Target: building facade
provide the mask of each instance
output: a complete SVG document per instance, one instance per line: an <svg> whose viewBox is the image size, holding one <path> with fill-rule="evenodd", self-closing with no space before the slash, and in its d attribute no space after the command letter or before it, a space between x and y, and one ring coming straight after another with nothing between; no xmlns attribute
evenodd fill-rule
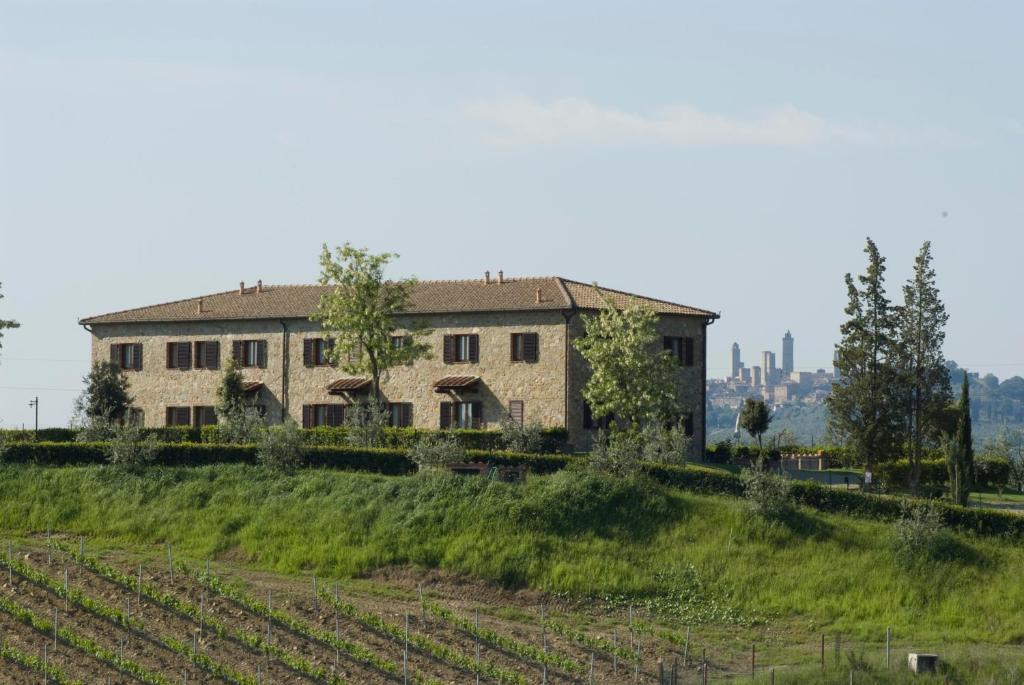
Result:
<svg viewBox="0 0 1024 685"><path fill-rule="evenodd" d="M637 302L658 312L658 333L679 364L680 398L694 442L694 454L703 454L707 327L718 317L712 312L555 277L508 279L421 281L414 286L408 309L398 318L395 344L401 344L403 328L426 325L431 356L389 371L380 385L393 425L423 428L495 428L507 415L520 422L566 428L571 446L588 450L597 425L581 396L590 371L571 341L584 334L583 317L604 307L606 298L618 307ZM224 365L230 356L238 362L253 402L273 424L290 417L305 427L344 424L346 413L368 398L369 378L351 377L325 361L324 351L331 342L310 318L327 286L262 286L252 287L86 318L79 321L92 335L92 361L112 361L126 371L139 420L148 426L216 423L213 408Z"/></svg>

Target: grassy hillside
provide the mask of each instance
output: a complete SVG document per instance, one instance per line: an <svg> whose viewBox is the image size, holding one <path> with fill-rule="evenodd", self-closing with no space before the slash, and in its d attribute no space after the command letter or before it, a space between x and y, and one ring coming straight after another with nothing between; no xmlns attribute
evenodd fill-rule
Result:
<svg viewBox="0 0 1024 685"><path fill-rule="evenodd" d="M1021 643L1024 639L1023 545L958 535L956 560L937 562L913 573L898 569L891 559L890 525L802 510L787 523L766 524L752 518L741 499L695 495L663 488L648 481L601 478L570 472L531 478L520 486L443 475L387 477L312 470L282 477L248 466L155 469L143 477L121 474L104 467L46 468L21 466L0 468L0 529L9 536L53 530L126 543L169 542L189 557L241 558L257 566L283 572L314 571L323 577L342 577L397 563L446 569L512 587L528 586L553 592L646 604L687 622L743 625L798 619L811 630L835 630L851 636L876 636L886 626L921 639Z"/></svg>

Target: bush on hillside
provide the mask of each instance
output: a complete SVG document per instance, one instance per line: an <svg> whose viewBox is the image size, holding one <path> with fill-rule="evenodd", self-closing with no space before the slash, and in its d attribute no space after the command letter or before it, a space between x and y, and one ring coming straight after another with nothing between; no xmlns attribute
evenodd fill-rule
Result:
<svg viewBox="0 0 1024 685"><path fill-rule="evenodd" d="M542 452L544 445L543 427L537 422L522 424L506 414L500 424L500 435L499 442L502 449L515 452L526 453L533 453Z"/></svg>
<svg viewBox="0 0 1024 685"><path fill-rule="evenodd" d="M108 441L114 436L117 423L109 419L101 417L95 417L87 420L78 431L75 437L76 442L91 443Z"/></svg>
<svg viewBox="0 0 1024 685"><path fill-rule="evenodd" d="M784 518L790 511L792 507L792 502L790 494L790 482L776 474L765 469L755 467L743 470L740 477L742 482L744 496L752 512L756 515L766 520L778 520Z"/></svg>
<svg viewBox="0 0 1024 685"><path fill-rule="evenodd" d="M909 569L926 562L942 559L949 544L949 536L943 522L942 509L933 501L923 500L916 502L903 501L901 517L893 524L892 548L895 560L899 566Z"/></svg>
<svg viewBox="0 0 1024 685"><path fill-rule="evenodd" d="M111 436L104 449L108 462L113 466L131 471L138 471L153 463L162 445L154 435L146 433L143 428L135 424L128 423L113 427Z"/></svg>
<svg viewBox="0 0 1024 685"><path fill-rule="evenodd" d="M288 472L301 465L303 458L303 444L300 430L294 421L288 420L281 425L268 428L263 432L258 445L256 454L258 463L262 466L277 471Z"/></svg>
<svg viewBox="0 0 1024 685"><path fill-rule="evenodd" d="M385 433L389 425L390 416L386 409L379 403L371 401L367 404L349 408L346 412L345 420L345 440L347 444L358 447L379 447L385 444Z"/></svg>
<svg viewBox="0 0 1024 685"><path fill-rule="evenodd" d="M232 406L222 414L222 422L214 427L218 438L217 442L236 444L258 444L267 428L266 420L255 407L238 404Z"/></svg>
<svg viewBox="0 0 1024 685"><path fill-rule="evenodd" d="M429 434L419 439L406 454L407 458L418 466L419 471L448 468L451 464L462 463L468 461L468 455L455 436L447 432Z"/></svg>
<svg viewBox="0 0 1024 685"><path fill-rule="evenodd" d="M1007 459L992 457L979 457L975 463L975 471L976 485L988 489L995 490L1001 495L1006 487L1010 484L1011 476L1011 462Z"/></svg>
<svg viewBox="0 0 1024 685"><path fill-rule="evenodd" d="M589 464L596 472L628 476L639 472L645 464L661 464L684 466L691 441L681 424L667 428L653 425L648 425L639 430L616 430L609 433L599 432L589 456Z"/></svg>

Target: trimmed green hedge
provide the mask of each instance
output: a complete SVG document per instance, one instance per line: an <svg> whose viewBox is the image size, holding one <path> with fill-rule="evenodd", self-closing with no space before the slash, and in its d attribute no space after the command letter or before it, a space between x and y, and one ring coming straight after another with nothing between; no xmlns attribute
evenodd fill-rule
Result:
<svg viewBox="0 0 1024 685"><path fill-rule="evenodd" d="M156 436L162 443L203 443L222 444L221 427L217 425L200 427L158 427L145 429L143 434ZM470 450L500 450L501 431L456 429L449 431L461 446ZM343 427L323 427L302 430L303 441L309 446L347 446L347 429ZM384 448L408 448L425 436L440 432L434 429L388 428L384 430ZM549 428L542 431L542 453L561 453L567 451L567 431L563 428ZM62 428L48 428L39 430L38 442L74 442L78 433L78 429ZM34 432L30 430L0 430L0 435L7 437L13 442L24 442L37 441Z"/></svg>

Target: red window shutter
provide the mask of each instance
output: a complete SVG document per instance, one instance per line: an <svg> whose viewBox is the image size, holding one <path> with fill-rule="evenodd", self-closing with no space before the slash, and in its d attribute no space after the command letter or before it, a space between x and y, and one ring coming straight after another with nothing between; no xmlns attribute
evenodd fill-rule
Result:
<svg viewBox="0 0 1024 685"><path fill-rule="evenodd" d="M539 335L536 333L525 333L523 343L524 361L530 363L536 363L539 358Z"/></svg>
<svg viewBox="0 0 1024 685"><path fill-rule="evenodd" d="M454 361L454 336L450 335L443 335L443 363L448 364L452 364Z"/></svg>
<svg viewBox="0 0 1024 685"><path fill-rule="evenodd" d="M219 369L219 341L210 341L205 344L205 355L204 364L207 369Z"/></svg>
<svg viewBox="0 0 1024 685"><path fill-rule="evenodd" d="M312 367L314 364L314 345L315 339L308 338L303 340L303 363L305 367Z"/></svg>
<svg viewBox="0 0 1024 685"><path fill-rule="evenodd" d="M265 340L257 342L257 357L256 364L259 368L264 369L267 367L267 344Z"/></svg>
<svg viewBox="0 0 1024 685"><path fill-rule="evenodd" d="M143 346L140 342L133 344L133 369L141 371L143 367Z"/></svg>
<svg viewBox="0 0 1024 685"><path fill-rule="evenodd" d="M452 421L453 403L449 401L443 401L440 406L440 429L447 429L451 427Z"/></svg>
<svg viewBox="0 0 1024 685"><path fill-rule="evenodd" d="M312 405L303 405L302 410L302 428L308 429L313 427L313 415L314 409Z"/></svg>
<svg viewBox="0 0 1024 685"><path fill-rule="evenodd" d="M110 362L120 367L121 366L120 345L116 344L110 344Z"/></svg>
<svg viewBox="0 0 1024 685"><path fill-rule="evenodd" d="M469 361L472 363L479 363L479 336L475 334L469 336Z"/></svg>
<svg viewBox="0 0 1024 685"><path fill-rule="evenodd" d="M471 405L471 412L472 416L471 423L472 428L477 429L482 428L483 422L482 401L474 401L470 403Z"/></svg>

